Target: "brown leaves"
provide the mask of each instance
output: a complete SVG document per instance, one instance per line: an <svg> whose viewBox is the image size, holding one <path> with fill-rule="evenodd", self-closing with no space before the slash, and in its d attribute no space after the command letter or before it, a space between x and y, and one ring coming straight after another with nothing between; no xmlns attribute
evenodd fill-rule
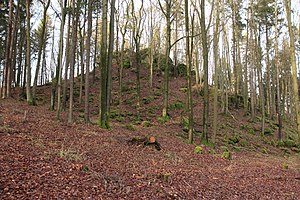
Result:
<svg viewBox="0 0 300 200"><path fill-rule="evenodd" d="M299 182L300 172L291 162L288 169L282 169L282 158L256 157L250 153L236 152L233 160L225 160L216 155L210 154L206 151L202 154L193 154L194 146L187 144L174 136L179 126L163 126L140 129L139 137L148 139L151 134L163 145L162 151L128 145L127 140L134 137L133 133L116 124L111 131L100 130L97 126L88 126L77 124L68 127L64 122L57 122L54 114L43 107L29 107L18 102L6 105L6 109L1 110L2 119L0 133L0 196L4 199L53 199L57 198L68 199L265 199L296 199L300 194L300 186ZM21 122L25 112L9 112L17 106L20 110L28 110L26 122Z"/></svg>

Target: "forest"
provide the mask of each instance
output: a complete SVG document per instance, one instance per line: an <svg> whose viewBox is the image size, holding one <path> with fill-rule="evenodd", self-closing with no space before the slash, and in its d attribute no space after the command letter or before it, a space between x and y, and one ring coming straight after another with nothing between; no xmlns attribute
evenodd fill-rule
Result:
<svg viewBox="0 0 300 200"><path fill-rule="evenodd" d="M1 0L0 6L0 199L181 199L298 199L300 195L300 113L299 109L300 79L300 2L290 0L64 0Z"/></svg>

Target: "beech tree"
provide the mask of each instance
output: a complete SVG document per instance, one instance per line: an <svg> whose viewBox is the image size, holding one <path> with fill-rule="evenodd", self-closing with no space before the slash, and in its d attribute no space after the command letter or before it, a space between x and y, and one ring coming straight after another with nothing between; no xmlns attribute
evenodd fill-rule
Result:
<svg viewBox="0 0 300 200"><path fill-rule="evenodd" d="M2 98L10 97L11 95L11 86L12 60L11 55L12 57L12 51L13 47L12 46L14 43L13 38L14 40L13 33L13 9L14 3L13 5L13 0L9 0L9 8L7 30L6 46L5 53L5 60L4 71L3 75L4 75L3 79L2 94ZM28 1L26 1L26 11L28 11L27 14L27 21L28 19L30 24L30 16L28 16L29 12L30 2Z"/></svg>
<svg viewBox="0 0 300 200"><path fill-rule="evenodd" d="M34 102L31 91L31 50L30 43L31 45L30 38L30 20L31 16L30 13L30 0L26 0L26 37L27 48L26 49L26 60L27 70L26 75L27 73L26 88L27 101L30 105L34 104Z"/></svg>
<svg viewBox="0 0 300 200"><path fill-rule="evenodd" d="M101 77L100 101L99 122L99 126L103 128L109 128L109 120L108 105L107 98L109 90L108 89L108 83L109 79L108 74L108 65L107 54L108 56L107 49L107 18L108 2L107 0L103 0L102 3L102 24L101 33L102 31L101 38L101 46L100 53L101 57L100 61Z"/></svg>
<svg viewBox="0 0 300 200"><path fill-rule="evenodd" d="M159 2L158 0L162 12L165 18L166 22L166 52L165 54L166 58L166 62L164 72L164 77L163 96L163 108L162 117L165 118L167 117L168 113L169 93L169 59L171 48L171 24L174 19L172 13L171 14L171 9L174 4L175 3L171 0L166 0L164 1L165 5L165 8L163 8L163 6L159 0Z"/></svg>
<svg viewBox="0 0 300 200"><path fill-rule="evenodd" d="M35 102L36 94L36 89L37 85L38 77L39 74L41 61L43 48L46 42L46 35L47 17L47 11L50 5L50 0L49 0L45 2L43 1L39 1L42 3L43 7L43 15L41 31L40 39L40 43L38 49L38 57L34 79L32 91L32 95Z"/></svg>
<svg viewBox="0 0 300 200"><path fill-rule="evenodd" d="M188 96L187 106L188 118L188 128L189 142L192 143L193 143L193 104L192 95L191 70L192 61L190 47L190 43L189 24L189 14L188 10L189 10L188 0L185 0L185 24L186 44L186 52L187 72L187 78L188 90L187 88Z"/></svg>
<svg viewBox="0 0 300 200"><path fill-rule="evenodd" d="M89 72L90 64L91 56L90 58L91 50L91 44L92 26L92 0L88 0L88 32L86 40L86 68L85 87L85 113L84 111L85 117L85 122L88 123L89 123L90 119L89 114ZM83 77L83 74L82 75Z"/></svg>
<svg viewBox="0 0 300 200"><path fill-rule="evenodd" d="M298 142L300 145L300 123L299 104L299 97L298 90L297 73L296 63L295 48L295 44L294 35L292 27L291 16L291 0L285 0L284 2L285 4L286 14L288 25L289 34L290 42L290 55L292 70L292 80L293 94L293 98L295 110L296 122L298 134Z"/></svg>

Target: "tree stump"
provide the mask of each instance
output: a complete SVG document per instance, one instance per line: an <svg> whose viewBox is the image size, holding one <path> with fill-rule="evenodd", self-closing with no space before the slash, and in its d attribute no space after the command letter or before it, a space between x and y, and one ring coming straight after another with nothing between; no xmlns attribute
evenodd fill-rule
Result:
<svg viewBox="0 0 300 200"><path fill-rule="evenodd" d="M152 146L154 146L156 150L160 151L161 150L161 146L160 145L157 141L157 139L153 136L149 136L151 137L134 137L128 141L129 144L134 145Z"/></svg>

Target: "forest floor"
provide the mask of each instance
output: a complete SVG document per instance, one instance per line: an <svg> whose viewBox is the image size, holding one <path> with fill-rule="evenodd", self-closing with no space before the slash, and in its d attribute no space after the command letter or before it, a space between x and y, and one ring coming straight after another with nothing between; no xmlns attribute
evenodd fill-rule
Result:
<svg viewBox="0 0 300 200"><path fill-rule="evenodd" d="M28 106L25 101L20 101L17 92L14 99L0 100L0 199L162 199L300 199L300 160L299 149L292 145L281 145L276 142L277 125L275 121L267 120L266 126L268 130L263 137L260 133L260 117L253 121L249 120L249 116L244 116L242 109L230 109L230 114L219 114L217 139L216 148L201 145L199 133L195 134L195 144L187 144L186 139L186 134L183 130L184 113L181 104L185 101L186 95L182 89L186 84L184 78L171 78L170 86L171 90L170 99L170 120L162 125L159 121L162 98L161 92L162 84L162 77L155 77L155 85L153 90L147 86L147 73L142 70L142 102L139 118L136 113L134 87L134 72L129 69L125 71L124 93L122 106L113 105L112 112L111 129L107 130L97 127L98 109L98 92L99 84L97 80L91 89L91 121L90 125L85 125L82 118L84 105L75 100L74 124L67 124L67 112L62 112L60 121L56 120L56 113L49 110L50 86L43 86L39 88L38 99L38 106ZM138 145L130 143L131 138L155 136L161 147L161 151L157 150L151 146ZM202 109L202 98L194 94L195 132L201 131ZM294 135L294 127L286 121L284 128L285 134ZM199 153L195 152L195 146L200 146L203 150ZM116 86L113 90L113 99L117 98ZM74 92L78 94L78 83ZM213 110L209 109L212 117ZM230 158L225 158L226 153ZM112 80L117 81L114 76Z"/></svg>

